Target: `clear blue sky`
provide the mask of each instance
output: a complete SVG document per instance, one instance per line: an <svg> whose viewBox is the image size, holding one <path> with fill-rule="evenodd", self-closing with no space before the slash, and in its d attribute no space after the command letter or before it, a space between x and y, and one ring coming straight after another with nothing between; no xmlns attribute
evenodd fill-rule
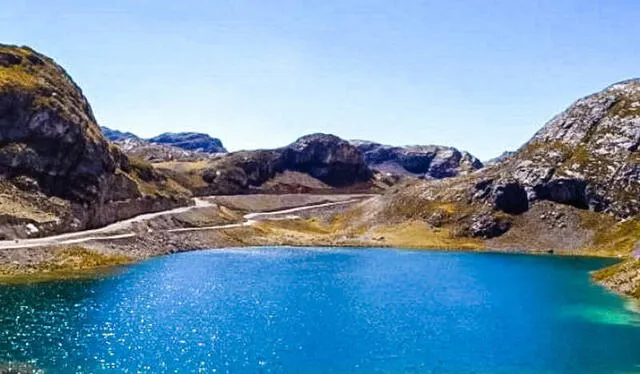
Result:
<svg viewBox="0 0 640 374"><path fill-rule="evenodd" d="M329 132L345 138L368 139L391 144L444 144L466 149L484 159L518 147L555 114L580 97L623 79L640 75L640 3L636 0L492 0L445 1L339 0L229 0L225 1L165 0L111 0L107 1L63 0L0 0L0 35L4 43L29 45L59 61L83 88L101 125L149 136L166 131L202 131L218 137L231 149L282 146L309 132Z"/></svg>

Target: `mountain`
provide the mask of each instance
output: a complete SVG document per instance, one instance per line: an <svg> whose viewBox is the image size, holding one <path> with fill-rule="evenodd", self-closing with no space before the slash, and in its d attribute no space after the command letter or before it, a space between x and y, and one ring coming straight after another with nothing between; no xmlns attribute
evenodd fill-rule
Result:
<svg viewBox="0 0 640 374"><path fill-rule="evenodd" d="M121 148L123 152L129 156L149 162L155 163L179 160L184 161L193 161L215 157L220 153L228 153L220 140L205 134L195 133L165 133L153 138L147 139L143 139L132 133L112 129L102 126L101 129L106 138Z"/></svg>
<svg viewBox="0 0 640 374"><path fill-rule="evenodd" d="M371 168L381 172L388 172L393 174L422 176L427 179L440 179L467 174L483 167L482 162L468 153L459 151L452 147L432 145L417 145L400 147L385 145L373 142L360 140L351 141L363 154L366 162Z"/></svg>
<svg viewBox="0 0 640 374"><path fill-rule="evenodd" d="M571 205L579 208L608 213L620 218L625 218L640 213L640 153L637 148L640 143L640 80L629 80L612 85L602 91L579 100L547 123L539 132L517 152L505 160L496 168L483 177L485 187L480 188L488 191L487 198L494 199L494 204L498 209L511 210L518 205L522 206L544 200ZM510 204L495 204L495 199L502 195L505 188L516 191L519 197Z"/></svg>
<svg viewBox="0 0 640 374"><path fill-rule="evenodd" d="M168 145L152 143L144 139L131 137L118 141L111 142L116 145L129 157L154 164L158 163L176 161L184 161L188 162L193 161L204 160L218 157L218 154L207 153L200 151L194 151Z"/></svg>
<svg viewBox="0 0 640 374"><path fill-rule="evenodd" d="M164 133L155 137L148 139L151 143L169 145L187 150L211 153L227 153L227 151L220 140L203 133L187 132L181 132L179 133Z"/></svg>
<svg viewBox="0 0 640 374"><path fill-rule="evenodd" d="M118 142L131 139L136 140L143 140L136 135L130 132L124 132L106 127L101 125L100 127L105 138L113 142Z"/></svg>
<svg viewBox="0 0 640 374"><path fill-rule="evenodd" d="M257 191L268 192L308 192L316 190L331 190L349 188L370 188L374 175L365 162L363 156L356 147L344 140L332 135L324 134L312 134L300 138L288 146L276 149L244 151L229 153L204 163L192 165L178 162L170 165L162 165L163 170L173 176L198 194L238 194Z"/></svg>
<svg viewBox="0 0 640 374"><path fill-rule="evenodd" d="M640 225L637 218L640 211L640 95L640 80L629 80L612 85L602 91L580 99L548 122L522 147L499 162L468 175L434 182L413 182L391 190L377 203L378 214L388 220L421 219L434 222L450 231L453 236L463 236L491 239L491 247L546 249L570 251L586 250L610 253L629 253L640 238ZM608 241L601 238L613 238Z"/></svg>
<svg viewBox="0 0 640 374"><path fill-rule="evenodd" d="M116 147L112 147L103 136L87 100L68 74L51 59L27 47L0 45L0 236L15 237L72 230L97 226L145 212L187 203L183 191L172 190L170 181L146 165L132 162ZM126 202L126 208L120 202Z"/></svg>

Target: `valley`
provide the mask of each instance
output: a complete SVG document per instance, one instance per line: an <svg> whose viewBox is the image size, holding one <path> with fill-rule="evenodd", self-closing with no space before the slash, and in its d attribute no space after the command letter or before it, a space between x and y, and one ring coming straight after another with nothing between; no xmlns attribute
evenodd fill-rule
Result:
<svg viewBox="0 0 640 374"><path fill-rule="evenodd" d="M152 256L197 249L234 246L288 245L300 246L365 246L510 252L613 257L623 259L625 265L598 274L596 279L616 291L635 296L640 288L635 256L640 235L640 159L637 152L640 139L640 84L638 80L620 82L579 100L549 122L519 149L484 164L473 155L447 146L430 145L392 146L364 140L346 140L330 134L313 133L278 148L228 152L221 140L200 132L168 133L145 139L129 132L99 126L84 94L62 67L31 48L1 45L0 54L0 270L6 277L91 269L99 266L139 261Z"/></svg>

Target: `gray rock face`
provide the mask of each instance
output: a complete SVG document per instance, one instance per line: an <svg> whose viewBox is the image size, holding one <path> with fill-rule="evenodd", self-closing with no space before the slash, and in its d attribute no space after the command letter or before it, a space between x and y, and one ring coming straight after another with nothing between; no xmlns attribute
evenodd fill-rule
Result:
<svg viewBox="0 0 640 374"><path fill-rule="evenodd" d="M205 160L217 157L219 155L198 151L192 151L168 145L152 143L146 140L138 138L127 138L120 141L113 141L127 156L139 159L152 163L171 161L192 161Z"/></svg>
<svg viewBox="0 0 640 374"><path fill-rule="evenodd" d="M441 179L470 173L483 167L482 162L469 153L450 147L431 145L397 147L365 141L351 141L363 154L366 162L371 168L379 171L400 174L407 174L420 176L429 179Z"/></svg>
<svg viewBox="0 0 640 374"><path fill-rule="evenodd" d="M552 119L526 144L515 154L483 173L483 179L497 185L508 179L525 190L529 201L545 200L611 213L621 218L640 213L640 155L638 148L640 141L640 80L630 80L615 84L600 92L579 100L565 111ZM511 211L519 202L515 200L508 203L494 204L499 210ZM476 188L471 194L477 195L480 191Z"/></svg>
<svg viewBox="0 0 640 374"><path fill-rule="evenodd" d="M500 155L485 162L484 163L485 166L490 166L498 164L508 160L508 159L516 153L515 151L505 151Z"/></svg>

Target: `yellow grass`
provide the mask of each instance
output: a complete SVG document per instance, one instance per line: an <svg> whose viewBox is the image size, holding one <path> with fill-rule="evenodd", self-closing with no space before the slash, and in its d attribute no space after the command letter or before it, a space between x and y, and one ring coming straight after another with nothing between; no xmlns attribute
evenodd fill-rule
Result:
<svg viewBox="0 0 640 374"><path fill-rule="evenodd" d="M133 263L134 259L125 255L100 253L94 250L79 246L53 248L54 253L51 258L40 263L30 266L23 266L17 267L6 265L0 269L0 284L10 284L31 283L65 279L69 279L91 277L97 276L111 269L116 266Z"/></svg>
<svg viewBox="0 0 640 374"><path fill-rule="evenodd" d="M585 211L581 216L581 225L588 229L593 230L594 234L589 250L595 254L606 255L627 255L632 252L636 244L640 239L640 221L634 217L618 223L613 217L592 212Z"/></svg>

